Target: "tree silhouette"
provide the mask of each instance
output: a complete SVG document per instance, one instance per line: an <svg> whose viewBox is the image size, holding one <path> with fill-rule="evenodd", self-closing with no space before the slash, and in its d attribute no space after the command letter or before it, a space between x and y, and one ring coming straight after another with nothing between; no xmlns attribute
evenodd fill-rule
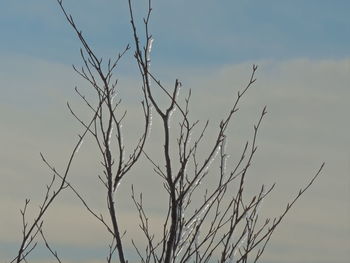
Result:
<svg viewBox="0 0 350 263"><path fill-rule="evenodd" d="M46 213L64 189L70 189L94 218L102 224L111 237L111 241L106 261L124 263L128 262L128 256L125 252L126 241L122 229L118 216L118 204L124 200L116 200L115 195L119 191L118 187L135 165L143 158L150 162L159 178L159 185L164 187L168 197L168 206L164 218L161 236L156 235L150 231L149 223L152 219L144 208L142 193L138 197L132 185L131 196L139 217L139 228L146 239L144 251L132 239L131 244L142 262L248 262L258 262L276 228L295 203L319 176L324 164L318 170L308 183L298 192L278 217L261 218L259 209L261 204L274 188L274 184L268 187L262 185L259 191L252 195L246 195L246 178L257 149L256 140L263 119L267 112L264 106L254 127L251 141L244 143L243 149L233 168L226 170L227 153L225 147L226 141L230 139L227 130L233 118L237 113L242 98L256 81L255 74L258 66L253 65L251 75L245 87L238 91L229 111L225 113L216 130L216 134L209 143L203 139L210 123L190 120L191 90L181 100L179 94L183 84L176 79L172 88L162 84L156 73L150 69L152 44L153 40L149 25L152 12L151 0L148 0L147 14L143 20L143 33L139 34L131 0L128 0L133 45L128 45L116 58L112 58L105 62L96 54L64 6L62 0L57 0L60 9L82 45L80 51L83 67L74 69L89 85L95 93L95 101L91 101L76 87L75 92L90 111L90 118L87 122L67 104L72 115L81 125L83 129L73 149L63 172L59 172L49 160L41 154L42 159L52 173L52 178L46 189L40 208L32 223L28 223L26 214L30 200L26 199L24 207L21 211L22 221L22 237L17 254L11 262L26 262L29 255L36 247L38 240L42 240L57 262L64 262L50 244L43 230ZM142 110L143 131L139 139L135 141L131 153L126 153L123 137L122 123L127 114L120 109L121 102L118 83L113 74L125 53L134 49L134 56L142 82ZM79 186L72 185L69 178L71 166L82 142L88 138L93 140L98 150L97 162L101 160L103 175L98 177L104 186L107 201L108 219L93 209L79 191ZM147 153L146 144L153 118L160 118L162 125L162 159L157 160ZM160 89L168 99L168 105L163 109L155 93L155 89ZM177 136L171 128L171 117L175 110L179 120ZM203 186L206 178L215 178L215 185ZM211 164L216 159L219 163L218 170L211 169ZM199 135L192 138L195 129ZM177 152L176 159L170 152ZM171 142L176 141L176 148ZM206 149L203 153L203 144Z"/></svg>

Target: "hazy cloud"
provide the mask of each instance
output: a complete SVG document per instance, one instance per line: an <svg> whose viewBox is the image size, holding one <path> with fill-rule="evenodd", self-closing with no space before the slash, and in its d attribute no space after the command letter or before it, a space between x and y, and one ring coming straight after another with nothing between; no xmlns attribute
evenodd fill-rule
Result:
<svg viewBox="0 0 350 263"><path fill-rule="evenodd" d="M277 188L271 199L265 201L262 209L266 215L277 215L298 190L314 173L323 160L327 163L324 174L293 210L277 232L265 256L265 260L289 262L286 258L293 254L293 262L345 262L349 256L350 184L350 165L349 138L350 124L347 120L349 91L350 59L336 60L320 60L297 59L286 61L261 61L257 82L244 100L230 131L232 138L228 143L228 152L232 153L232 160L238 154L243 142L251 137L253 124L263 106L268 105L268 115L262 127L258 141L259 150L248 181L252 190L264 183L277 182ZM70 100L82 114L88 116L88 112L82 107L70 88L75 84L85 87L83 82L74 77L69 67L26 57L13 57L9 67L2 66L0 85L4 96L1 105L0 121L3 125L0 132L1 144L1 161L0 206L2 211L0 225L0 242L13 244L19 239L20 219L18 209L22 208L25 197L32 198L31 213L35 212L46 182L48 182L50 174L40 161L38 151L44 151L56 165L58 169L62 169L80 128L64 109L65 100ZM250 62L208 70L174 69L182 78L184 94L188 88L193 88L193 119L212 119L207 139L215 133L219 119L215 119L225 113L238 90L247 82L250 72ZM79 201L72 201L73 196L67 192L52 208L47 216L47 232L53 244L91 247L108 242L103 227L97 224L80 205ZM121 207L120 217L124 229L128 229L127 238L141 238L137 216L130 200L130 183L135 183L137 191L144 191L146 205L150 210L149 215L154 226L161 225L163 215L159 198L152 194L160 188L154 186L161 180L151 172L151 168L147 163L136 167L131 176L122 186L120 198L127 201ZM74 184L81 184L80 189L85 196L92 194L88 199L96 210L105 212L105 198L96 176L100 168L94 156L93 144L86 140L72 169L71 179ZM126 98L123 108L129 107L125 128L128 132L126 142L133 142L138 135L140 110L139 106L140 96L132 89L138 89L137 80L127 77L124 82L121 75L123 94ZM148 148L157 160L157 147L162 147L157 130L157 119L155 116ZM145 166L150 169L145 174Z"/></svg>

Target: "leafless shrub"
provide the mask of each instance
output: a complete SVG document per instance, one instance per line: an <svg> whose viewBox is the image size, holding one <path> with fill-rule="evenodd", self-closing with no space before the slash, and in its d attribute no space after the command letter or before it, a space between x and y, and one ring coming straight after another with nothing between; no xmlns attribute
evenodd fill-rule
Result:
<svg viewBox="0 0 350 263"><path fill-rule="evenodd" d="M133 186L131 196L139 216L140 228L146 239L145 249L141 250L133 239L132 243L141 262L231 262L258 262L275 229L294 204L313 183L323 169L323 164L309 182L296 195L277 218L259 218L259 207L275 186L266 187L262 185L260 191L249 197L245 196L246 177L257 149L256 143L257 135L266 112L264 107L254 127L251 141L245 143L243 150L233 169L226 170L227 155L225 146L229 124L237 112L242 98L256 81L255 76L257 66L253 65L251 76L246 86L238 92L233 101L232 106L217 128L216 135L211 142L206 144L208 154L204 159L199 157L199 149L208 126L208 121L201 126L198 120L192 122L189 117L191 90L185 98L183 107L179 100L180 80L175 80L172 90L162 84L154 72L150 70L152 38L149 27L152 10L151 0L148 0L148 11L144 20L144 40L137 31L131 0L128 0L129 11L135 51L134 55L142 81L143 100L141 104L143 111L143 133L134 145L130 155L126 155L123 140L122 122L127 112L120 112L120 99L117 92L119 87L113 75L118 63L125 53L132 48L129 44L115 59L109 59L106 64L96 54L88 43L72 17L64 8L62 0L57 1L66 19L82 44L80 52L83 64L81 68L74 67L75 72L88 82L95 92L97 103L89 101L76 87L76 93L91 111L90 121L84 120L67 104L71 113L82 126L83 130L69 158L64 172L60 172L42 155L42 159L52 173L52 179L47 188L38 213L31 224L27 222L26 213L30 199L26 199L22 213L22 239L16 256L11 262L27 262L27 257L35 248L40 237L57 262L62 262L57 253L49 244L45 236L43 228L46 212L65 188L71 189L91 215L103 225L111 237L107 262L118 261L122 263L128 262L119 220L115 197L119 185L142 155L153 165L155 173L159 175L168 197L168 209L164 219L161 236L157 236L150 231L149 221L153 219L148 217L143 204L142 194L137 196ZM78 188L69 182L70 167L81 144L88 135L95 141L101 161L104 176L99 178L105 188L109 218L105 219L100 213L93 210L79 192ZM162 161L155 160L147 153L145 145L150 129L152 112L162 120L163 143ZM176 108L179 116L179 133L176 138L178 154L176 158L171 157L171 141L175 138L170 128L170 118ZM216 177L216 185L206 190L200 202L191 203L192 197L198 192L202 182L208 177ZM168 106L163 110L154 94L154 88L160 88L168 98ZM215 158L219 160L219 171L215 171L208 169ZM194 129L200 129L197 138L189 140ZM112 150L111 142L116 139L117 150Z"/></svg>

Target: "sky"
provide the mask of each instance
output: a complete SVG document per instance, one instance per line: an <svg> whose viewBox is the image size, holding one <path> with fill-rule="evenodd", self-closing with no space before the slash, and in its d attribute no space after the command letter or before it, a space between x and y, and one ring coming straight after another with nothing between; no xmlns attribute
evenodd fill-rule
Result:
<svg viewBox="0 0 350 263"><path fill-rule="evenodd" d="M350 255L350 126L348 115L350 108L350 20L348 16L350 2L346 0L278 0L166 1L154 0L150 26L154 42L152 53L152 69L162 81L171 87L177 77L183 84L183 96L191 89L193 119L212 120L207 139L210 139L220 119L224 116L237 93L248 81L253 63L259 65L256 82L243 101L228 141L228 150L234 160L246 139L251 138L252 130L262 108L267 105L268 114L263 123L258 139L259 148L249 179L252 188L276 183L275 191L261 208L266 215L277 216L298 191L318 169L322 162L326 162L322 175L289 213L272 238L261 262L302 263L346 263ZM67 100L84 116L86 109L73 92L76 85L89 95L89 86L73 72L72 64L80 66L79 43L54 0L0 1L0 123L0 262L9 262L19 245L21 232L21 219L19 211L23 206L25 198L31 198L29 216L37 210L51 174L39 158L42 151L59 169L63 169L69 154L81 128L70 115L66 105ZM66 191L48 212L45 225L48 237L65 262L104 263L109 241L101 226L92 219L70 192ZM126 0L64 0L65 5L97 54L103 58L113 57L132 41ZM134 183L138 191L143 191L154 226L162 222L161 204L155 192L161 191L159 180L152 172L151 166L143 160L135 169L119 195L122 200L120 218L130 237L139 238L137 215L130 201L130 184ZM124 127L128 130L125 142L134 142L139 128L141 90L134 56L130 51L123 59L117 72L123 104L129 111ZM77 184L94 208L104 210L105 197L98 182L99 165L94 153L92 140L87 140L81 148L72 168L71 182ZM160 132L155 118L147 148L157 158ZM133 1L140 34L147 1ZM49 255L45 249L39 246L32 256L32 262L48 262ZM130 243L126 248L131 258L135 256ZM142 177L146 166L148 178Z"/></svg>

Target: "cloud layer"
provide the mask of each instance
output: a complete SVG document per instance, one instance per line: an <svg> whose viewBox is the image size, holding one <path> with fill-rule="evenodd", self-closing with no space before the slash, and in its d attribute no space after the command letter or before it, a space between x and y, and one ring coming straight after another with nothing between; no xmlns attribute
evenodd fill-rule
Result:
<svg viewBox="0 0 350 263"><path fill-rule="evenodd" d="M276 233L265 255L267 262L345 262L349 258L350 182L349 122L347 116L348 111L350 59L336 60L320 60L297 59L284 61L261 61L256 83L244 100L230 131L232 135L228 148L234 161L245 140L251 138L253 126L263 106L268 105L268 115L264 123L258 140L259 151L251 171L249 182L252 190L264 183L269 184L277 181L277 188L271 198L264 203L263 210L266 215L278 215L287 203L317 170L322 161L327 162L324 174L292 211ZM1 211L0 232L0 244L14 245L20 236L20 217L18 209L22 208L26 196L32 199L31 212L35 211L50 175L40 160L39 151L45 152L58 168L62 169L80 128L64 109L65 99L69 99L83 115L88 114L79 103L68 86L79 84L83 89L85 84L73 76L69 67L26 57L13 57L9 68L2 65L0 83L2 94L0 119L3 128L0 132L1 147L7 151L1 151L0 207ZM248 80L251 64L245 63L225 66L217 69L196 70L180 68L170 69L182 77L185 94L188 88L193 89L192 111L193 119L211 119L211 125L206 138L210 139L215 132L220 119L227 111L236 93ZM47 230L52 243L60 246L95 247L99 244L102 250L96 254L104 254L102 244L107 244L108 240L102 226L98 225L72 196L68 191L52 208L47 216ZM161 225L163 215L159 198L152 193L160 191L160 180L153 174L149 164L144 163L137 167L122 187L120 198L127 201L121 205L121 218L123 227L128 230L127 239L134 238L138 240L142 238L137 228L137 217L130 201L130 184L135 183L137 191L143 191L153 226ZM72 182L80 185L80 189L95 209L105 212L105 198L96 176L99 171L98 161L95 157L92 144L87 140L82 147L71 174ZM137 80L121 76L123 94L126 98L123 107L129 109L124 127L127 132L125 140L127 145L137 137L140 112L138 93L132 89L138 89ZM155 117L151 136L147 146L155 159L163 160L157 150L161 145L157 119ZM0 260L7 260L10 255L0 253L5 256ZM67 259L76 262L71 254ZM171 83L170 77L164 81ZM145 166L150 169L145 173Z"/></svg>

